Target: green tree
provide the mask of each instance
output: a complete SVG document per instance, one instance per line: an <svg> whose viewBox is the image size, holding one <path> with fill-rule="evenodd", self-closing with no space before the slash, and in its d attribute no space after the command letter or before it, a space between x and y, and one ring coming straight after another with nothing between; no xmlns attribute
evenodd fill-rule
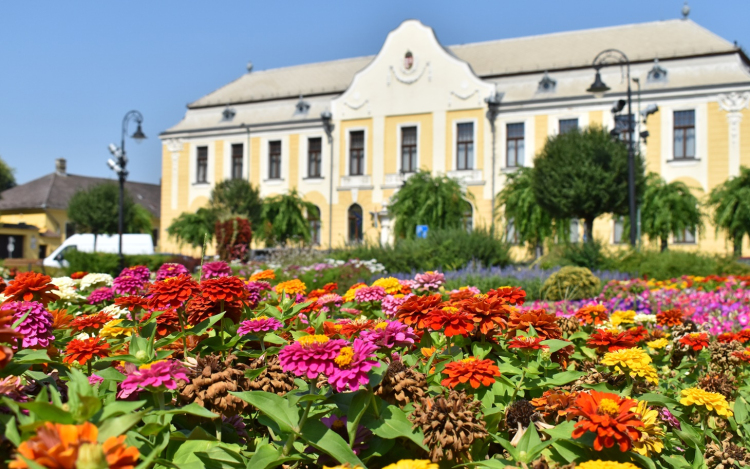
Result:
<svg viewBox="0 0 750 469"><path fill-rule="evenodd" d="M457 180L443 176L433 176L428 172L423 170L412 175L392 198L388 208L389 213L395 218L394 231L395 235L400 238L416 238L416 225L427 225L432 230L451 228L459 228L463 226L468 203L466 198L472 194L464 194L463 189Z"/></svg>
<svg viewBox="0 0 750 469"><path fill-rule="evenodd" d="M521 168L515 172L508 174L506 183L502 191L497 196L497 205L504 208L503 214L506 226L513 226L519 243L523 244L528 243L530 248L535 250L537 257L542 254L544 240L552 236L555 231L555 223L549 212L541 207L537 202L533 189L533 168Z"/></svg>
<svg viewBox="0 0 750 469"><path fill-rule="evenodd" d="M265 241L267 246L286 246L289 242L310 243L311 239L310 227L305 212L315 209L314 204L303 200L295 189L287 194L280 194L264 200L262 213L263 229L255 232Z"/></svg>
<svg viewBox="0 0 750 469"><path fill-rule="evenodd" d="M15 174L15 170L8 165L1 157L0 159L0 192L7 190L16 186Z"/></svg>
<svg viewBox="0 0 750 469"><path fill-rule="evenodd" d="M263 203L260 197L259 191L251 185L249 181L242 179L228 179L217 184L213 189L211 194L210 205L211 209L215 211L218 217L239 216L247 218L251 222L251 226L254 230L261 225L262 219Z"/></svg>
<svg viewBox="0 0 750 469"><path fill-rule="evenodd" d="M689 229L695 229L699 234L703 227L702 214L700 210L700 202L690 190L687 185L679 181L668 183L657 174L650 173L647 178L641 206L641 229L652 241L659 240L662 252L667 250L669 234L678 235ZM629 231L629 220L625 220L624 232Z"/></svg>
<svg viewBox="0 0 750 469"><path fill-rule="evenodd" d="M183 212L173 220L167 230L169 237L177 240L180 245L188 244L194 248L201 247L201 258L203 257L206 243L213 239L215 226L217 219L215 212L207 208L199 208L195 213Z"/></svg>
<svg viewBox="0 0 750 469"><path fill-rule="evenodd" d="M724 231L727 237L733 241L735 255L742 256L742 243L745 235L750 233L750 169L742 166L740 176L732 178L713 188L709 195L707 204L712 208L713 212L712 220L717 232Z"/></svg>
<svg viewBox="0 0 750 469"><path fill-rule="evenodd" d="M75 224L77 230L97 235L104 234L118 234L119 208L119 187L113 183L105 183L77 191L71 198L67 211L69 220ZM124 226L125 232L146 232L150 233L151 227L150 213L148 213L148 225L143 214L126 190L124 200ZM95 239L94 250L96 250L96 237Z"/></svg>
<svg viewBox="0 0 750 469"><path fill-rule="evenodd" d="M606 212L624 216L628 211L628 151L624 143L611 137L608 131L601 127L594 126L583 130L564 133L549 138L541 152L534 160L533 189L537 202L556 219L571 219L576 218L584 220L584 236L588 243L593 241L593 223L596 218ZM644 183L643 160L636 154L636 193L640 194Z"/></svg>

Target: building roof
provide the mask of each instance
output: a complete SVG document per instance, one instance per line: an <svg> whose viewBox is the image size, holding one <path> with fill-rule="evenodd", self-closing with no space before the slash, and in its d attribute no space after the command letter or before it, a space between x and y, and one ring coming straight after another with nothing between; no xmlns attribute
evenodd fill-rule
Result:
<svg viewBox="0 0 750 469"><path fill-rule="evenodd" d="M0 211L5 211L46 208L67 210L68 204L73 195L79 190L105 183L115 183L113 179L100 178L68 174L61 174L54 172L24 184L16 186L0 193ZM135 202L149 210L154 217L160 218L161 190L160 185L127 181L124 185Z"/></svg>
<svg viewBox="0 0 750 469"><path fill-rule="evenodd" d="M484 78L497 76L540 72L591 66L593 58L603 49L616 48L626 53L632 62L659 60L734 52L738 50L736 46L690 20L678 19L532 36L451 46L446 48L459 58L469 63L477 75ZM361 57L250 72L190 104L188 108L197 108L294 97L341 93L347 89L355 74L369 64L374 56Z"/></svg>

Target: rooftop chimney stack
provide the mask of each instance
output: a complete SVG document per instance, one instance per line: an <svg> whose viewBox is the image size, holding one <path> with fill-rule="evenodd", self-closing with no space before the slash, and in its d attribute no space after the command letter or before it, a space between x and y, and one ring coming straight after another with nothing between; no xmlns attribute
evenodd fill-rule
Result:
<svg viewBox="0 0 750 469"><path fill-rule="evenodd" d="M62 158L59 158L55 160L55 170L56 174L63 176L67 175L66 170L66 159Z"/></svg>

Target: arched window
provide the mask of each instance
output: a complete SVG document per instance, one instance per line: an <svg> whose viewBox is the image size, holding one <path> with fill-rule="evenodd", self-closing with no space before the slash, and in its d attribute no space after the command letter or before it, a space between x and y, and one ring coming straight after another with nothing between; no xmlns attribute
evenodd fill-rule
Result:
<svg viewBox="0 0 750 469"><path fill-rule="evenodd" d="M473 209L472 204L465 200L465 206L463 216L463 223L465 230L469 232L473 230Z"/></svg>
<svg viewBox="0 0 750 469"><path fill-rule="evenodd" d="M363 214L362 207L355 203L350 206L348 210L348 241L354 243L363 241Z"/></svg>
<svg viewBox="0 0 750 469"><path fill-rule="evenodd" d="M320 209L316 206L310 207L307 211L307 218L309 226L311 237L311 244L315 246L320 245L321 227L321 214Z"/></svg>

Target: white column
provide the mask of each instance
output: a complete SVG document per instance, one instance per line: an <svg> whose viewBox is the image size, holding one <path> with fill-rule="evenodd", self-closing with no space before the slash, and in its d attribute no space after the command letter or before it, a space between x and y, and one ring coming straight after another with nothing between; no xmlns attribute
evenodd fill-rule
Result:
<svg viewBox="0 0 750 469"><path fill-rule="evenodd" d="M728 123L729 143L729 177L737 177L740 173L740 125L742 118L742 110L750 105L750 92L738 93L732 92L728 94L720 94L718 97L718 102L721 109L727 112L726 118Z"/></svg>
<svg viewBox="0 0 750 469"><path fill-rule="evenodd" d="M176 210L178 206L178 196L179 174L178 166L180 153L183 149L184 139L170 139L165 141L168 149L171 153L171 206L172 210Z"/></svg>

